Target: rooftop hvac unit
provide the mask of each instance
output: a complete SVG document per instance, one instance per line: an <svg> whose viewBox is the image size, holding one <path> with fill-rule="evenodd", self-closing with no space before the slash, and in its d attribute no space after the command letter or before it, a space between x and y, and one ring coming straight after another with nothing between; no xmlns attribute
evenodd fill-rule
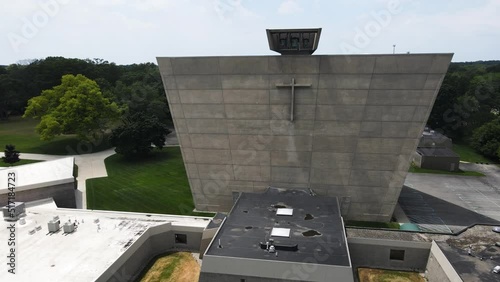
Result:
<svg viewBox="0 0 500 282"><path fill-rule="evenodd" d="M71 233L75 231L75 225L72 223L67 222L67 223L64 224L63 229L64 233Z"/></svg>
<svg viewBox="0 0 500 282"><path fill-rule="evenodd" d="M2 209L4 220L9 221L16 221L20 218L19 217L26 213L25 203L23 202L14 202L13 204L7 205L2 208Z"/></svg>
<svg viewBox="0 0 500 282"><path fill-rule="evenodd" d="M48 231L51 232L57 232L60 228L60 222L59 220L57 221L52 220L48 222Z"/></svg>

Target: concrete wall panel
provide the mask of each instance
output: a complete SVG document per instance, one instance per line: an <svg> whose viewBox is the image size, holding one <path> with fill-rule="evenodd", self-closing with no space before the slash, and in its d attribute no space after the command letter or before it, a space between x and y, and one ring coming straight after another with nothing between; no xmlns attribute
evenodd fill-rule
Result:
<svg viewBox="0 0 500 282"><path fill-rule="evenodd" d="M269 77L265 75L222 75L222 89L261 89L267 90L269 85Z"/></svg>
<svg viewBox="0 0 500 282"><path fill-rule="evenodd" d="M229 147L229 140L227 136L228 135L212 134L190 134L191 147L193 148L206 149L225 149Z"/></svg>
<svg viewBox="0 0 500 282"><path fill-rule="evenodd" d="M203 119L222 118L226 117L225 113L224 106L219 104L209 104L211 105L206 104L202 105L203 104L183 104L182 106L184 113L185 118L188 119L194 118L197 119Z"/></svg>
<svg viewBox="0 0 500 282"><path fill-rule="evenodd" d="M217 57L183 57L181 58L175 58L171 59L171 63L174 74L179 75L206 74L219 74L219 63Z"/></svg>
<svg viewBox="0 0 500 282"><path fill-rule="evenodd" d="M249 181L253 181L266 182L270 181L271 168L268 166L250 166L234 165L235 180Z"/></svg>
<svg viewBox="0 0 500 282"><path fill-rule="evenodd" d="M223 102L222 94L222 90L179 90L177 94L179 97L181 103L186 104L219 104Z"/></svg>
<svg viewBox="0 0 500 282"><path fill-rule="evenodd" d="M319 73L320 58L316 56L274 56L268 57L269 69L269 73L278 74L284 74L288 73L293 74L315 74Z"/></svg>
<svg viewBox="0 0 500 282"><path fill-rule="evenodd" d="M310 163L311 159L311 152L285 151L271 151L271 166L279 166L302 167L308 167Z"/></svg>
<svg viewBox="0 0 500 282"><path fill-rule="evenodd" d="M197 134L203 133L212 134L227 134L228 132L227 125L227 121L224 119L189 119L181 121L186 125L187 130L186 132Z"/></svg>
<svg viewBox="0 0 500 282"><path fill-rule="evenodd" d="M376 239L362 238L348 238L348 243L353 269L360 267L364 267L388 269L424 272L427 261L430 251L431 244L427 242L418 242ZM391 249L404 251L404 260L390 260L390 253Z"/></svg>
<svg viewBox="0 0 500 282"><path fill-rule="evenodd" d="M221 89L221 79L219 75L178 75L175 77L175 81L177 89L181 90L190 89L199 90L204 89L208 90L215 89Z"/></svg>
<svg viewBox="0 0 500 282"><path fill-rule="evenodd" d="M352 106L338 105L318 105L316 113L316 120L326 120L349 121L361 121L363 118L364 111L364 106L360 106L356 105Z"/></svg>
<svg viewBox="0 0 500 282"><path fill-rule="evenodd" d="M193 149L194 156L197 163L208 164L231 164L231 160L230 151L228 150L222 150L200 149Z"/></svg>
<svg viewBox="0 0 500 282"><path fill-rule="evenodd" d="M339 105L363 105L367 102L368 90L358 90L336 89L318 89L318 95L317 104L320 105L334 104Z"/></svg>
<svg viewBox="0 0 500 282"><path fill-rule="evenodd" d="M271 131L270 120L262 120L247 119L243 120L227 120L229 134L252 134L271 135Z"/></svg>
<svg viewBox="0 0 500 282"><path fill-rule="evenodd" d="M259 57L247 56L249 57L222 57L219 59L220 71L223 74L246 74L250 75L258 73L259 74L266 74L268 71L268 62L267 58Z"/></svg>
<svg viewBox="0 0 500 282"><path fill-rule="evenodd" d="M269 90L257 90L253 89L249 90L229 89L223 91L224 103L229 104L269 104Z"/></svg>
<svg viewBox="0 0 500 282"><path fill-rule="evenodd" d="M425 89L424 88L427 78L427 74L374 74L370 85L371 89L386 89L417 90Z"/></svg>
<svg viewBox="0 0 500 282"><path fill-rule="evenodd" d="M345 169L341 168L337 169L323 168L311 168L311 178L310 183L320 184L343 185L348 185L351 171L350 169Z"/></svg>
<svg viewBox="0 0 500 282"><path fill-rule="evenodd" d="M344 56L321 56L320 69L321 73L327 73L350 74L372 74L375 64L376 56L352 56L346 55Z"/></svg>
<svg viewBox="0 0 500 282"><path fill-rule="evenodd" d="M317 90L311 88L301 87L295 89L295 105L315 105L316 103ZM291 101L291 92L290 88L283 88L279 88L270 90L270 102L272 105L277 104L283 104L290 105Z"/></svg>
<svg viewBox="0 0 500 282"><path fill-rule="evenodd" d="M197 208L212 210L230 208L232 204L232 191L263 191L269 184L287 188L315 187L323 195L332 195L350 199L341 209L346 219L388 220L406 175L411 155L415 149L438 90L453 54L398 54L393 55L307 56L258 56L187 58L157 58L180 142ZM311 84L311 86L296 88L294 103L294 120L290 121L291 109L291 89L276 86L291 82L293 77L298 84Z"/></svg>
<svg viewBox="0 0 500 282"><path fill-rule="evenodd" d="M305 184L309 182L309 168L284 167L272 166L271 173L272 181L276 182L295 183Z"/></svg>
<svg viewBox="0 0 500 282"><path fill-rule="evenodd" d="M234 179L233 169L232 165L216 165L198 164L197 167L198 172L200 179Z"/></svg>
<svg viewBox="0 0 500 282"><path fill-rule="evenodd" d="M22 187L16 187L18 188L15 192L15 201L20 202L27 202L39 200L48 198L52 198L57 206L61 208L76 208L75 189L75 185L74 181L69 183L54 185L49 185L44 187L22 190L21 191ZM0 202L7 204L8 200L13 200L7 196L9 191L5 188L5 193L0 194Z"/></svg>
<svg viewBox="0 0 500 282"><path fill-rule="evenodd" d="M234 165L270 165L270 151L245 150L231 150L232 161Z"/></svg>
<svg viewBox="0 0 500 282"><path fill-rule="evenodd" d="M409 55L404 55L392 56L378 56L376 59L376 63L373 72L377 74L382 73L389 74L400 73L423 74L427 74L432 66L433 60L433 56Z"/></svg>
<svg viewBox="0 0 500 282"><path fill-rule="evenodd" d="M314 151L331 151L339 153L346 153L355 152L357 145L357 137L342 137L336 136L338 137L321 136L315 135L313 141L313 145Z"/></svg>
<svg viewBox="0 0 500 282"><path fill-rule="evenodd" d="M309 136L272 136L271 139L271 145L270 149L274 151L293 151L297 152L306 151L312 151L312 138Z"/></svg>
<svg viewBox="0 0 500 282"><path fill-rule="evenodd" d="M372 75L356 74L320 74L319 81L319 88L325 89L349 89L358 90L369 89Z"/></svg>
<svg viewBox="0 0 500 282"><path fill-rule="evenodd" d="M245 105L233 104L229 104L225 106L227 118L230 119L269 119L269 105Z"/></svg>
<svg viewBox="0 0 500 282"><path fill-rule="evenodd" d="M293 135L298 136L307 135L309 136L313 134L314 128L314 120L296 120L292 122L288 120L271 120L270 124L272 135Z"/></svg>
<svg viewBox="0 0 500 282"><path fill-rule="evenodd" d="M360 122L350 121L316 121L315 124L314 135L317 136L356 136L359 134L360 126Z"/></svg>
<svg viewBox="0 0 500 282"><path fill-rule="evenodd" d="M311 165L313 168L338 169L351 169L352 165L354 154L350 153L344 153L322 152L312 152L312 160Z"/></svg>

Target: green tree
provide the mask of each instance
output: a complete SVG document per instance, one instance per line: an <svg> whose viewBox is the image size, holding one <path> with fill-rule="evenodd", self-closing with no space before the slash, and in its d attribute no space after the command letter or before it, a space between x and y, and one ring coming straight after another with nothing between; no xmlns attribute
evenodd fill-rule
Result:
<svg viewBox="0 0 500 282"><path fill-rule="evenodd" d="M127 115L132 115L139 112L151 114L155 116L163 123L170 124L171 118L161 78L158 67L153 64L148 63L146 64L136 64L123 67L123 74L112 91L116 102L127 107Z"/></svg>
<svg viewBox="0 0 500 282"><path fill-rule="evenodd" d="M471 146L476 150L485 156L494 159L500 157L498 154L500 147L500 118L498 118L488 123L487 123L475 130L471 138Z"/></svg>
<svg viewBox="0 0 500 282"><path fill-rule="evenodd" d="M5 146L4 155L4 157L2 157L3 162L5 163L12 164L20 161L19 155L20 157L20 152L16 150L14 145L9 144Z"/></svg>
<svg viewBox="0 0 500 282"><path fill-rule="evenodd" d="M158 148L163 148L166 140L166 136L171 132L155 115L140 113L136 113L123 120L123 124L114 129L110 137L111 144L116 147L115 151L127 157L145 157L153 149L153 145Z"/></svg>
<svg viewBox="0 0 500 282"><path fill-rule="evenodd" d="M100 88L96 82L82 75L63 75L61 84L50 89L42 91L41 95L30 99L23 117L39 118L41 122L37 125L36 130L40 135L42 140L50 140L58 135L65 134L76 134L81 140L91 140L97 132L104 132L111 123L119 118L121 110L116 103L112 102L102 94Z"/></svg>

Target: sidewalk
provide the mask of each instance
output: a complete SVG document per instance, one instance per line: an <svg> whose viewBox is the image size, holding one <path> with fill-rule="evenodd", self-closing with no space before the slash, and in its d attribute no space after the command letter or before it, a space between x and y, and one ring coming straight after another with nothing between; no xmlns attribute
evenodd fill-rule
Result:
<svg viewBox="0 0 500 282"><path fill-rule="evenodd" d="M86 180L94 178L107 177L107 172L104 161L108 157L115 154L114 147L100 152L90 154L72 155L51 155L41 154L21 153L20 158L23 159L47 161L50 160L54 160L67 157L75 157L75 163L78 167L78 177L76 178L78 182L77 189L75 192L76 204L78 209L87 209L86 200ZM175 130L166 137L165 147L178 147L179 144ZM4 155L4 153L0 151L0 157Z"/></svg>
<svg viewBox="0 0 500 282"><path fill-rule="evenodd" d="M75 163L78 167L78 177L76 178L78 182L77 189L75 192L76 204L78 209L87 209L86 200L86 180L93 178L106 177L107 173L104 161L104 159L116 153L113 148L103 151L91 154L73 155L49 155L41 154L21 153L20 158L23 159L47 161L50 160L54 160L67 157L75 157ZM3 152L0 155L3 156Z"/></svg>

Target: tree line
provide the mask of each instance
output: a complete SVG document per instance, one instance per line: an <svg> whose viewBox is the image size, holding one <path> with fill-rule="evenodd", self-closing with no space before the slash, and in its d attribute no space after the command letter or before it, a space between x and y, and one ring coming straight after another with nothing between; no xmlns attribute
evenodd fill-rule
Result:
<svg viewBox="0 0 500 282"><path fill-rule="evenodd" d="M500 61L481 61L477 62L457 63L451 64L444 79L427 124L435 130L439 131L452 138L454 143L463 143L471 146L478 152L491 159L496 160L500 159Z"/></svg>
<svg viewBox="0 0 500 282"><path fill-rule="evenodd" d="M146 153L152 149L151 143L161 148L165 141L165 137L170 131L171 119L158 67L152 63L125 65L117 65L101 59L69 59L61 57L49 57L45 59L31 61L27 64L14 64L7 66L0 66L0 119L8 120L10 116L22 116L26 118L35 118L40 121L36 128L42 140L50 140L60 134L76 134L79 139L88 141L106 134L106 139L111 141L112 145L123 149L116 150L126 155L137 155Z"/></svg>
<svg viewBox="0 0 500 282"><path fill-rule="evenodd" d="M150 107L153 112L159 116L168 118L169 114L162 83L158 68L155 64L149 63L126 65L117 65L101 59L74 59L59 57L48 57L44 59L34 60L27 64L13 64L6 66L0 66L0 119L5 119L12 115L23 115L29 99L40 95L44 91L60 84L63 75L69 74L76 75L80 74L96 82L104 95L119 104L127 105L132 112L138 108Z"/></svg>

